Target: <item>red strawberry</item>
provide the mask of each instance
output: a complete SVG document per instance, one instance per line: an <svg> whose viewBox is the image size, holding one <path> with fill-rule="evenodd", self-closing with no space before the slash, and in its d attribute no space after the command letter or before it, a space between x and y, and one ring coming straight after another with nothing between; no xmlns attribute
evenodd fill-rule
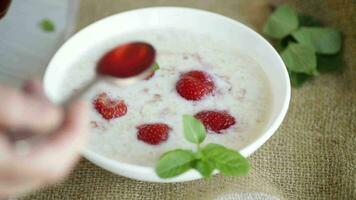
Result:
<svg viewBox="0 0 356 200"><path fill-rule="evenodd" d="M154 123L150 124L144 124L137 127L138 131L137 139L142 140L142 141L149 144L156 145L168 139L168 134L171 129L167 124L161 123Z"/></svg>
<svg viewBox="0 0 356 200"><path fill-rule="evenodd" d="M202 122L207 129L219 134L221 133L220 131L228 128L235 124L235 118L229 114L225 111L201 111L195 115L195 119L196 118Z"/></svg>
<svg viewBox="0 0 356 200"><path fill-rule="evenodd" d="M102 116L104 118L108 120L115 118L121 117L127 113L127 107L123 100L119 100L113 99L110 98L107 93L103 92L96 97L93 103L95 108Z"/></svg>
<svg viewBox="0 0 356 200"><path fill-rule="evenodd" d="M192 100L195 101L199 100L208 95L212 93L215 87L214 83L211 78L210 75L205 72L196 70L195 71L191 71L186 73L182 75L180 79L176 84L176 89L179 94L184 98L188 100Z"/></svg>

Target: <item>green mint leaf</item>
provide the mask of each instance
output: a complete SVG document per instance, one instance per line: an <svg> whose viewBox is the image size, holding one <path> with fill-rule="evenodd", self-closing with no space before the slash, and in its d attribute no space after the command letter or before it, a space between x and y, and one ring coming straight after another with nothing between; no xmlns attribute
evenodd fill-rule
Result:
<svg viewBox="0 0 356 200"><path fill-rule="evenodd" d="M169 151L163 154L160 158L156 166L156 172L159 177L164 178L169 178L174 177L183 173L191 169L191 164L195 157L193 152L188 150L177 149L175 150Z"/></svg>
<svg viewBox="0 0 356 200"><path fill-rule="evenodd" d="M342 68L344 64L342 58L342 52L340 52L334 55L323 55L317 54L317 67L318 71L323 72L327 72L336 71Z"/></svg>
<svg viewBox="0 0 356 200"><path fill-rule="evenodd" d="M270 16L265 24L263 28L263 33L271 37L271 38L280 39L290 34L295 30L298 28L298 18L296 12L290 7L286 5L281 5L283 6L278 7Z"/></svg>
<svg viewBox="0 0 356 200"><path fill-rule="evenodd" d="M336 29L331 28L309 27L301 27L300 29L292 33L292 35L296 40L299 43L309 45L314 48L317 53L324 54L334 54L340 51L341 47L341 36L340 32Z"/></svg>
<svg viewBox="0 0 356 200"><path fill-rule="evenodd" d="M185 139L195 144L199 144L204 141L204 140L206 136L206 130L203 124L198 120L194 117L189 115L183 115L183 127Z"/></svg>
<svg viewBox="0 0 356 200"><path fill-rule="evenodd" d="M43 31L49 32L53 32L55 30L55 26L53 22L51 20L47 19L43 19L40 23L40 27L41 27Z"/></svg>
<svg viewBox="0 0 356 200"><path fill-rule="evenodd" d="M297 73L289 71L288 71L291 83L292 86L297 88L301 87L304 82L308 80L311 76L303 73Z"/></svg>
<svg viewBox="0 0 356 200"><path fill-rule="evenodd" d="M289 71L308 74L309 75L315 75L318 73L316 68L317 66L316 56L313 48L308 45L302 44L300 44L290 43L286 49L281 53L281 55Z"/></svg>
<svg viewBox="0 0 356 200"><path fill-rule="evenodd" d="M280 40L278 40L276 44L275 43L276 48L279 52L283 51L288 45L288 44L292 42L296 42L294 38L291 36L289 35Z"/></svg>
<svg viewBox="0 0 356 200"><path fill-rule="evenodd" d="M315 27L322 26L322 23L317 19L311 16L305 15L301 15L303 14L299 15L298 16L299 24L300 26Z"/></svg>
<svg viewBox="0 0 356 200"><path fill-rule="evenodd" d="M248 160L242 156L239 152L226 148L224 146L217 144L210 143L202 149L202 153L204 154L204 158L209 161L213 163L214 167L219 170L223 175L238 176L246 175L248 173L250 165L249 164Z"/></svg>
<svg viewBox="0 0 356 200"><path fill-rule="evenodd" d="M152 70L153 72L159 70L160 68L157 62L156 61L152 67Z"/></svg>
<svg viewBox="0 0 356 200"><path fill-rule="evenodd" d="M212 174L214 169L214 165L208 161L202 160L196 160L193 164L193 168L197 170L204 178L210 177Z"/></svg>

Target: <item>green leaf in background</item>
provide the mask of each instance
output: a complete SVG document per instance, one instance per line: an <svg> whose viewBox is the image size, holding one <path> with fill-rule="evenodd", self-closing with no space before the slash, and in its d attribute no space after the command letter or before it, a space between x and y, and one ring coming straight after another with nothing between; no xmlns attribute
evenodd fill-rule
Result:
<svg viewBox="0 0 356 200"><path fill-rule="evenodd" d="M204 141L204 140L206 136L206 130L203 124L198 120L194 117L190 115L183 115L183 125L184 135L186 139L187 140L195 144L199 144Z"/></svg>
<svg viewBox="0 0 356 200"><path fill-rule="evenodd" d="M336 29L331 28L311 27L301 27L300 29L295 32L292 33L292 36L295 38L298 43L309 45L314 48L317 53L324 54L334 54L340 51L341 47L341 36L340 32Z"/></svg>
<svg viewBox="0 0 356 200"><path fill-rule="evenodd" d="M204 178L206 178L210 176L211 176L212 173L214 169L214 167L209 161L201 160L196 160L193 165L193 168L197 170Z"/></svg>
<svg viewBox="0 0 356 200"><path fill-rule="evenodd" d="M263 33L271 37L271 38L280 39L290 34L295 30L298 28L298 19L297 15L293 9L286 5L283 5L279 7L271 14L263 28Z"/></svg>
<svg viewBox="0 0 356 200"><path fill-rule="evenodd" d="M156 166L156 172L159 177L164 178L169 178L174 177L183 173L190 169L191 169L191 164L195 157L193 152L188 150L177 149L175 150L169 151L162 155L159 160Z"/></svg>
<svg viewBox="0 0 356 200"><path fill-rule="evenodd" d="M248 160L242 156L239 152L225 148L224 146L217 144L210 143L202 149L205 159L213 163L214 165L223 175L238 176L246 175L248 173L250 165L249 164Z"/></svg>
<svg viewBox="0 0 356 200"><path fill-rule="evenodd" d="M292 8L285 5L277 7L276 11L271 14L264 26L263 31L266 35L272 37L274 46L280 54L284 61L288 70L292 87L300 87L302 84L313 76L319 75L319 72L328 72L335 71L343 67L342 52L341 53L342 41L342 36L340 31L334 28L324 27L321 21L312 16L301 14L296 15Z"/></svg>
<svg viewBox="0 0 356 200"><path fill-rule="evenodd" d="M317 67L318 71L323 72L327 72L336 71L342 68L344 64L342 58L342 53L340 52L334 55L323 55L317 54Z"/></svg>
<svg viewBox="0 0 356 200"><path fill-rule="evenodd" d="M48 19L43 19L40 23L40 27L41 27L43 31L49 32L53 32L55 29L54 23L50 20Z"/></svg>
<svg viewBox="0 0 356 200"><path fill-rule="evenodd" d="M305 15L301 15L303 14L299 15L298 14L299 26L314 27L322 26L322 23L317 19L311 16Z"/></svg>
<svg viewBox="0 0 356 200"><path fill-rule="evenodd" d="M317 69L317 65L316 56L313 48L308 45L300 44L290 43L286 49L281 53L281 55L289 71L303 73L310 75L314 75L318 74Z"/></svg>
<svg viewBox="0 0 356 200"><path fill-rule="evenodd" d="M284 50L288 45L289 43L296 42L294 38L291 36L289 35L280 40L278 40L276 45L275 45L278 51L280 52Z"/></svg>
<svg viewBox="0 0 356 200"><path fill-rule="evenodd" d="M303 73L297 73L289 71L288 70L289 74L289 75L291 83L292 86L297 88L301 87L304 82L308 80L311 76Z"/></svg>
<svg viewBox="0 0 356 200"><path fill-rule="evenodd" d="M160 68L157 62L156 61L152 67L152 71L156 71L160 69Z"/></svg>

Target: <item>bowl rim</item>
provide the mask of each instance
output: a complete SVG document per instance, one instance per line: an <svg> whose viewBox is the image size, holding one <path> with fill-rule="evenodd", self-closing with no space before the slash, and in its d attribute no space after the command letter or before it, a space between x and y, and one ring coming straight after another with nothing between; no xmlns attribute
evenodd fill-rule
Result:
<svg viewBox="0 0 356 200"><path fill-rule="evenodd" d="M51 80L51 76L54 72L54 68L50 67L58 56L58 52L65 48L71 41L75 40L79 37L81 37L81 33L91 29L98 24L104 21L111 20L119 15L123 15L145 11L158 12L162 10L180 11L200 13L208 15L215 18L219 18L240 27L257 38L266 45L277 60L278 65L283 68L283 76L285 80L285 96L280 111L276 117L271 119L273 120L270 126L267 126L265 131L255 140L243 148L239 151L243 156L247 157L261 147L275 132L278 129L287 113L291 96L291 89L289 75L285 65L281 57L269 42L258 33L240 22L231 18L219 14L204 10L194 8L184 7L161 6L157 7L149 7L130 10L118 13L104 18L94 22L83 28L68 40L59 48L54 56L49 63L43 78L45 89L47 89L48 84ZM161 179L156 174L153 167L131 164L111 159L90 150L86 146L81 150L81 154L87 159L97 165L107 170L120 175L135 179L153 182L175 182L188 181L202 178L202 176L194 170L190 170L179 176L169 179ZM121 171L125 171L128 173L132 172L130 175L124 174ZM132 174L133 171L138 173Z"/></svg>

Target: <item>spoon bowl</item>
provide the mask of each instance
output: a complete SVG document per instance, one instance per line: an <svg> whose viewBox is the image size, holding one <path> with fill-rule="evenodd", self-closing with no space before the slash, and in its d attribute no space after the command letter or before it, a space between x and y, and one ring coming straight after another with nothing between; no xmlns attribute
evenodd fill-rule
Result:
<svg viewBox="0 0 356 200"><path fill-rule="evenodd" d="M121 44L102 56L97 65L96 71L97 73L94 78L87 82L85 85L78 89L65 100L62 104L65 107L71 103L79 98L91 88L99 81L105 81L118 86L125 86L130 85L149 77L152 72L152 68L155 62L156 52L153 46L145 42L128 42L130 43Z"/></svg>

